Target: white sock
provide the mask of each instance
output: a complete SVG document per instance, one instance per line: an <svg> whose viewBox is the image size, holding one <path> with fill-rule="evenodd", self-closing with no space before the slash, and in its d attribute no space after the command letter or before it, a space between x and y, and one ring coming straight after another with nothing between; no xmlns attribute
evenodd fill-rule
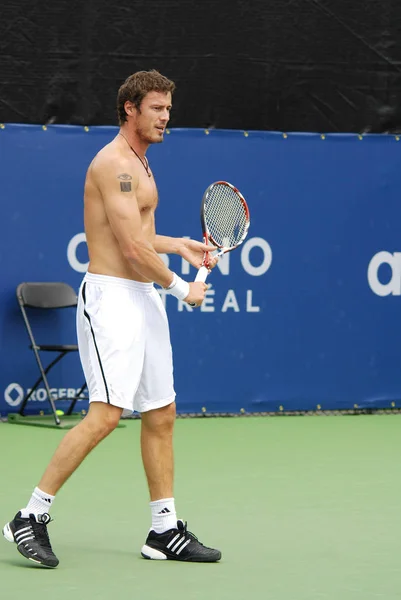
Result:
<svg viewBox="0 0 401 600"><path fill-rule="evenodd" d="M150 502L152 518L152 529L157 533L162 533L170 529L177 527L177 519L174 498L168 498Z"/></svg>
<svg viewBox="0 0 401 600"><path fill-rule="evenodd" d="M36 516L45 513L49 513L51 507L55 497L49 494L44 492L37 487L36 487L26 508L21 510L21 516L24 518L28 518L30 514L34 514Z"/></svg>

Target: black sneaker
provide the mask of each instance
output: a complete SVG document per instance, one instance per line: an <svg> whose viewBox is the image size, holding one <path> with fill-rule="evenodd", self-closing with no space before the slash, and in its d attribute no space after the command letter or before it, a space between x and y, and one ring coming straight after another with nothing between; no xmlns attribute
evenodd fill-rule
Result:
<svg viewBox="0 0 401 600"><path fill-rule="evenodd" d="M6 524L3 529L3 534L7 541L16 543L18 551L25 557L32 561L48 567L56 567L59 563L59 561L53 552L50 542L47 530L47 525L51 520L50 515L46 513L39 515L30 514L29 518L23 518L19 511L12 521Z"/></svg>
<svg viewBox="0 0 401 600"><path fill-rule="evenodd" d="M218 562L221 558L221 552L215 549L209 548L200 543L196 536L187 530L187 524L181 520L177 520L177 527L160 534L156 533L153 529L149 533L146 541L141 551L142 556L147 559L166 560L173 560L191 562Z"/></svg>

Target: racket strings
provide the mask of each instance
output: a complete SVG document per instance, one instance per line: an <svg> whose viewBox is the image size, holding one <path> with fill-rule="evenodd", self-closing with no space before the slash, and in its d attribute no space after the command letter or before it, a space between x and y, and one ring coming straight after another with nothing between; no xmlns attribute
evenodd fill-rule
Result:
<svg viewBox="0 0 401 600"><path fill-rule="evenodd" d="M207 228L212 239L220 246L232 248L239 244L245 235L247 230L248 223L247 214L243 203L239 195L227 185L216 185L212 189L205 203L205 219Z"/></svg>

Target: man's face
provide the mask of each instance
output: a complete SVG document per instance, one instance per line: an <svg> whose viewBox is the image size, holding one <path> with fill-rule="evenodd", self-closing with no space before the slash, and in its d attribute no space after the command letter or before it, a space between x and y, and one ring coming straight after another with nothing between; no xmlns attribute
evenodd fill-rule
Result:
<svg viewBox="0 0 401 600"><path fill-rule="evenodd" d="M162 142L167 124L170 118L170 112L172 105L171 92L165 93L152 91L148 93L144 98L140 106L140 111L134 109L133 114L133 121L135 130L141 139L149 144Z"/></svg>

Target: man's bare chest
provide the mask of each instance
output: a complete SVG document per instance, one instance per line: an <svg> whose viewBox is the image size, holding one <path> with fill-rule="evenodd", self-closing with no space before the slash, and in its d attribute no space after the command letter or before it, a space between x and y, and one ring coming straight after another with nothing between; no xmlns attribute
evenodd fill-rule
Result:
<svg viewBox="0 0 401 600"><path fill-rule="evenodd" d="M147 179L141 178L139 182L136 194L137 198L138 206L141 212L155 212L158 202L158 193L156 185L153 176L151 178L147 177Z"/></svg>

